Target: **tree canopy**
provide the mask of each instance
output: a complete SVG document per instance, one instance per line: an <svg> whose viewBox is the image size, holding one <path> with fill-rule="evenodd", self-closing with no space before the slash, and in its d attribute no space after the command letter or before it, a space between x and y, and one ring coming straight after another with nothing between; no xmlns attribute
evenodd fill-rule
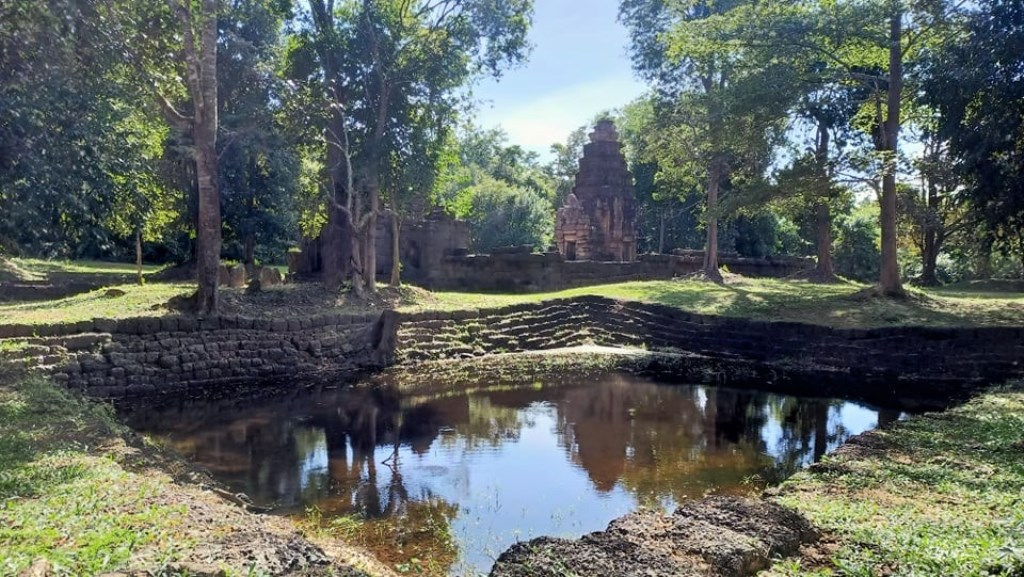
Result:
<svg viewBox="0 0 1024 577"><path fill-rule="evenodd" d="M142 258L199 263L204 287L212 289L221 257L248 264L283 260L287 249L319 236L327 286L374 290L378 226L390 225L397 238L404 221L421 217L438 205L471 223L477 252L518 244L548 248L554 215L572 187L588 125L553 144L546 158L509 140L501 130L475 126L469 88L481 77L498 77L529 57L533 0L225 0L9 1L0 11L0 251L48 257ZM620 0L620 20L629 33L628 52L649 93L609 113L619 125L638 195L638 245L645 251L704 248L706 276L718 279L718 251L765 257L785 253L817 257L814 280L876 275L880 292L899 295L906 278L928 284L976 275L1024 275L1024 203L1017 192L1022 184L1024 11L1017 1L958 3L951 0L794 0L766 3L749 0Z"/></svg>

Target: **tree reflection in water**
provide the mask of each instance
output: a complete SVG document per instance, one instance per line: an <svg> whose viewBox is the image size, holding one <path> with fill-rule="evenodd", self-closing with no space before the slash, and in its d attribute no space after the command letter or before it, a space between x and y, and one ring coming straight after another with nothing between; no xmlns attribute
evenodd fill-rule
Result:
<svg viewBox="0 0 1024 577"><path fill-rule="evenodd" d="M665 386L620 373L608 373L597 379L551 374L552 387L528 383L498 383L468 395L406 396L387 386L304 391L262 403L206 402L159 409L138 409L127 416L133 427L160 436L227 485L284 514L302 515L308 506L316 506L327 526L338 528L395 564L430 563L410 569L445 575L455 566L484 572L492 557L516 540L543 534L578 534L603 528L611 519L638 506L669 507L710 492L748 492L750 478L777 483L854 434L873 427L880 417L876 412L841 401L793 397L702 386ZM883 411L882 420L898 418L899 412ZM352 519L360 519L359 531L353 531Z"/></svg>

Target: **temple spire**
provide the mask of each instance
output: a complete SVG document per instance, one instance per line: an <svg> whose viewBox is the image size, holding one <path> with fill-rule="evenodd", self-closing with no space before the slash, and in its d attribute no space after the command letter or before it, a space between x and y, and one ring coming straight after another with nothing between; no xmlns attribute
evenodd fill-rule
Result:
<svg viewBox="0 0 1024 577"><path fill-rule="evenodd" d="M631 261L636 260L636 202L633 178L628 168L614 123L610 120L601 120L590 135L591 142L585 145L574 187L564 207L559 210L556 219L556 241L559 251L566 260Z"/></svg>

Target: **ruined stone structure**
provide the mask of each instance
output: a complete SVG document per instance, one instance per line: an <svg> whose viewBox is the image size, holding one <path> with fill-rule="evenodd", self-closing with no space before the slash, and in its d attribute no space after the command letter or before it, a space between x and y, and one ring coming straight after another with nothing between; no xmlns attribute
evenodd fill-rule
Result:
<svg viewBox="0 0 1024 577"><path fill-rule="evenodd" d="M399 235L399 248L403 281L422 284L429 282L436 271L440 269L444 259L453 256L462 256L468 253L470 234L468 224L452 217L440 209L436 209L423 219L403 223ZM288 254L289 272L301 279L310 279L322 273L321 238L303 240L299 250ZM383 280L389 279L392 265L392 233L389 218L381 218L377 220L376 245L377 277Z"/></svg>
<svg viewBox="0 0 1024 577"><path fill-rule="evenodd" d="M633 178L628 169L614 125L611 120L601 120L590 135L591 142L585 145L574 187L565 204L558 212L556 220L556 242L560 253L568 261L584 260L630 262L636 260L636 204Z"/></svg>
<svg viewBox="0 0 1024 577"><path fill-rule="evenodd" d="M404 281L419 284L429 283L447 257L464 255L468 253L470 242L470 232L468 223L451 217L442 209L435 209L425 219L403 223L399 235L399 255L402 268L402 277ZM389 278L392 264L392 231L388 219L380 219L377 234L377 273L379 278L385 279Z"/></svg>

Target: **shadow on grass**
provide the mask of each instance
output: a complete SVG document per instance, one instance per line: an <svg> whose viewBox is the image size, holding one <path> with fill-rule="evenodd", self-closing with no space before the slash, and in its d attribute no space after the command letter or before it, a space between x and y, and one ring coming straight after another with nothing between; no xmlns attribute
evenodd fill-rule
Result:
<svg viewBox="0 0 1024 577"><path fill-rule="evenodd" d="M1024 325L1024 301L992 302L986 292L975 298L974 293L931 293L914 291L905 299L867 297L859 293L865 286L851 283L828 285L814 284L802 281L745 280L723 285L691 281L645 283L630 287L617 287L601 292L615 298L632 298L707 314L768 320L781 320L848 328L900 326L963 326Z"/></svg>
<svg viewBox="0 0 1024 577"><path fill-rule="evenodd" d="M103 407L84 405L85 401L75 399L65 392L39 378L15 374L0 373L0 500L31 497L45 493L56 486L76 480L87 474L86 468L74 459L75 454L85 452L89 446L95 446L95 441L111 434L111 417ZM56 456L43 464L40 460Z"/></svg>

